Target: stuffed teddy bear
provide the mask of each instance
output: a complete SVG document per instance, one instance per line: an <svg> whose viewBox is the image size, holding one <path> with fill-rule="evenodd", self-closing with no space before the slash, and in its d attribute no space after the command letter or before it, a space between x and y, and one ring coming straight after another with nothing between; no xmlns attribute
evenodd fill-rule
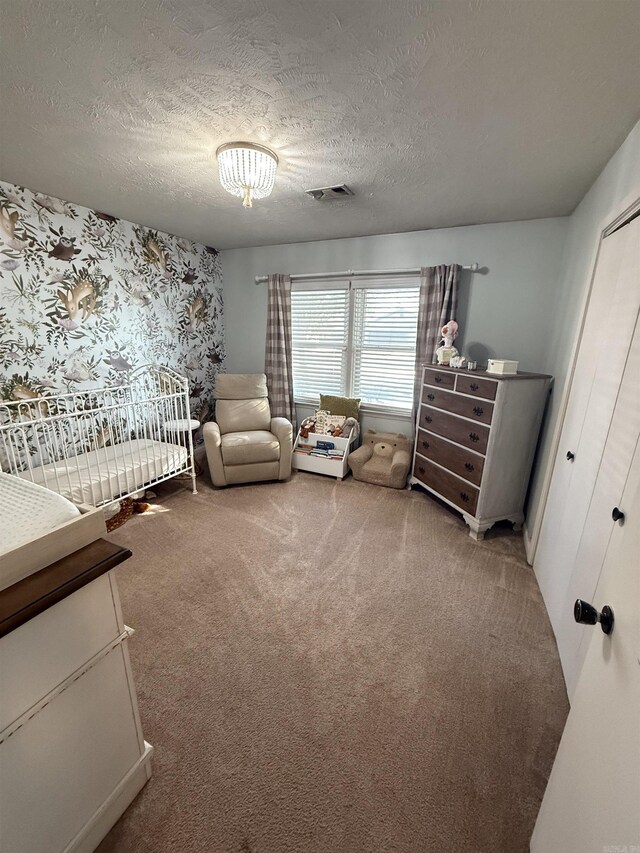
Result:
<svg viewBox="0 0 640 853"><path fill-rule="evenodd" d="M348 456L348 463L355 479L374 484L399 489L404 488L410 465L412 443L410 438L403 434L384 433L373 430L368 430L364 433L362 446Z"/></svg>

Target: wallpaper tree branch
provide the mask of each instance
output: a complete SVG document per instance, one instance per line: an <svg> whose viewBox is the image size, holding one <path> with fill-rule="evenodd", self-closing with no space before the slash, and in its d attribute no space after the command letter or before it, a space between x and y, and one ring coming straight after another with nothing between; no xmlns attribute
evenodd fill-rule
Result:
<svg viewBox="0 0 640 853"><path fill-rule="evenodd" d="M223 299L220 259L217 250L13 185L0 182L0 398L17 399L125 382L129 370L150 362L168 366L189 378L193 412L203 420L208 416L215 375L224 366Z"/></svg>

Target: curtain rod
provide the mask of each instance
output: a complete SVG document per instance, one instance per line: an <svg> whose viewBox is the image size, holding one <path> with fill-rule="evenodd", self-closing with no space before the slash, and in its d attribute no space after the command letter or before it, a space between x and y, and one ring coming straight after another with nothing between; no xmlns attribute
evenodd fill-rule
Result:
<svg viewBox="0 0 640 853"><path fill-rule="evenodd" d="M291 275L291 279L299 281L319 279L336 279L362 277L370 277L383 275L394 276L415 276L420 275L421 268L412 268L410 269L374 270L350 270L337 272L321 273L298 274ZM255 283L256 285L268 282L268 275L255 276ZM478 263L462 266L462 269L474 272L478 271L479 267Z"/></svg>

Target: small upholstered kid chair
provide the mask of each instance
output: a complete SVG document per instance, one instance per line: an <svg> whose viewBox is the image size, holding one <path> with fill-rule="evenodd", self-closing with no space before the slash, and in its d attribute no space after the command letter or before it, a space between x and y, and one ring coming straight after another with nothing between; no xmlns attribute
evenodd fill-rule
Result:
<svg viewBox="0 0 640 853"><path fill-rule="evenodd" d="M384 433L370 430L364 433L362 446L349 455L348 462L355 479L377 485L399 489L404 488L410 466L412 442L410 438L403 434Z"/></svg>
<svg viewBox="0 0 640 853"><path fill-rule="evenodd" d="M265 374L219 374L216 379L215 395L216 399L216 421L204 424L203 433L208 464L213 484L219 488L232 484L272 480L284 480L290 478L292 454L292 424L286 419L281 417L271 418Z"/></svg>

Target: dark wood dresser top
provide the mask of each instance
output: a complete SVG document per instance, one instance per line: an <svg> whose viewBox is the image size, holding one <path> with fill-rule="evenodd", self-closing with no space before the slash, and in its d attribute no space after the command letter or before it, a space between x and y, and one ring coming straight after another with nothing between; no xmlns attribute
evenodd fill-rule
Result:
<svg viewBox="0 0 640 853"><path fill-rule="evenodd" d="M454 368L447 366L441 366L437 364L427 363L422 363L422 367L453 374L460 375L475 376L495 380L502 381L524 379L539 379L541 378L552 379L552 375L537 373L530 373L520 371L516 374L505 375L490 373L485 370L478 369L470 372L466 367L460 368Z"/></svg>
<svg viewBox="0 0 640 853"><path fill-rule="evenodd" d="M132 551L104 539L98 539L64 558L0 591L0 637L7 634L132 556Z"/></svg>

